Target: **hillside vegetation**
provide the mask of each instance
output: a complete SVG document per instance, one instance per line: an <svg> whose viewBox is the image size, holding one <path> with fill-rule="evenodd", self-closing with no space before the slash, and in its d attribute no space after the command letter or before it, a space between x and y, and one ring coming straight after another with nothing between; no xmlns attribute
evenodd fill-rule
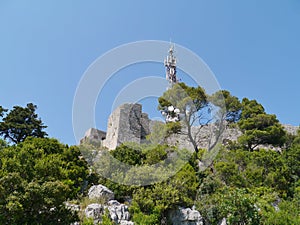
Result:
<svg viewBox="0 0 300 225"><path fill-rule="evenodd" d="M78 220L83 224L94 223L81 213L66 208L66 202L78 204L83 209L89 203L85 197L90 186L94 184L102 184L113 191L117 200L128 205L132 221L136 224L169 224L169 212L180 207L192 207L199 211L205 224L219 224L225 217L228 224L300 224L300 131L294 135L287 133L274 115L267 114L263 106L256 101L244 98L241 102L227 91L221 91L209 97L202 88L192 88L179 83L191 98L187 101L181 101L179 106L183 112L194 103L193 113L198 113L211 104L218 105L225 104L226 109L221 116L226 125L222 129L229 126L239 128L243 133L236 142L230 141L221 145L217 156L205 170L200 170L199 166L209 149L198 149L196 140L191 138L195 149L182 149L162 143L138 145L125 143L112 151L108 151L100 146L68 146L55 139L47 137L46 128L35 112L36 106L29 104L25 107L17 106L10 110L0 107L0 115L2 119L0 123L0 200L0 224L70 224ZM175 164L171 166L181 165L179 171L171 176L166 176L163 170L160 174L154 174L151 165L162 165L166 160L175 155L179 156ZM113 182L107 177L118 176L130 181L148 179L155 175L162 178L160 182L142 186L137 183L131 186ZM168 135L181 132L183 127L192 126L190 119L185 119L184 123L176 122L163 125L160 135ZM132 167L129 171L123 172L122 168L116 168L104 155L108 154ZM159 108L173 105L165 97L174 94L169 89L159 100ZM102 153L102 158L92 167L88 163L94 160L94 151ZM106 213L103 217L102 224L114 224ZM99 175L100 171L108 174L106 178ZM221 94L224 98L223 104L218 101ZM272 150L271 146L280 147L278 151ZM149 140L155 138L150 136Z"/></svg>

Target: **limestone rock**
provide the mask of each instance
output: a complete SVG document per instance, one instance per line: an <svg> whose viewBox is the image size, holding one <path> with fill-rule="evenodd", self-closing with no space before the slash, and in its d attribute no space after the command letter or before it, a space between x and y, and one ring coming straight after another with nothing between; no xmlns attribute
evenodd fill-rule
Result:
<svg viewBox="0 0 300 225"><path fill-rule="evenodd" d="M125 221L129 222L130 216L128 209L128 206L124 204L122 204L115 200L112 200L107 203L108 205L108 209L110 214L110 218L115 222L117 223L121 223L122 220L124 225Z"/></svg>
<svg viewBox="0 0 300 225"><path fill-rule="evenodd" d="M120 225L134 225L134 222L130 221L122 220L120 221Z"/></svg>
<svg viewBox="0 0 300 225"><path fill-rule="evenodd" d="M91 218L93 219L95 223L100 222L102 218L102 216L105 212L105 210L104 206L100 204L94 203L95 204L91 204L86 207L85 211L85 215L86 217Z"/></svg>
<svg viewBox="0 0 300 225"><path fill-rule="evenodd" d="M290 134L295 135L297 135L297 132L299 128L298 126L294 126L286 124L283 125L283 126L286 131Z"/></svg>
<svg viewBox="0 0 300 225"><path fill-rule="evenodd" d="M90 199L99 199L104 198L104 200L108 201L114 199L114 194L111 190L106 187L102 185L95 185L89 188L88 195Z"/></svg>
<svg viewBox="0 0 300 225"><path fill-rule="evenodd" d="M75 223L71 223L70 225L80 225L80 222L73 222Z"/></svg>
<svg viewBox="0 0 300 225"><path fill-rule="evenodd" d="M149 119L147 114L142 112L142 104L126 103L115 109L108 119L107 129L107 133L93 128L89 129L86 133L84 138L81 141L81 143L88 143L93 145L106 147L110 150L114 149L119 145L125 142L135 142L139 144L144 142L146 140L146 136L150 134L153 129L153 126L159 121L152 121ZM201 127L192 127L192 134L196 139L199 148L207 149L212 146L214 142L218 139L219 143L227 144L230 141L236 141L243 133L237 128L227 127L219 138L217 124L209 124ZM167 140L168 145L176 145L180 148L194 149L191 142L186 135L181 135L171 135ZM283 125L283 126L287 132L294 135L297 133L298 127L290 125ZM269 146L257 146L260 148L272 148ZM280 148L273 148L277 151L280 151Z"/></svg>
<svg viewBox="0 0 300 225"><path fill-rule="evenodd" d="M97 146L102 144L101 143L106 137L106 132L93 128L90 128L90 129L86 131L85 136L80 140L80 144L84 144L85 143L95 145Z"/></svg>
<svg viewBox="0 0 300 225"><path fill-rule="evenodd" d="M150 134L150 120L147 113L142 113L141 116L140 120L141 126L141 138L142 140L146 139L146 136Z"/></svg>
<svg viewBox="0 0 300 225"><path fill-rule="evenodd" d="M227 225L227 221L226 218L223 218L221 222L220 221L219 225Z"/></svg>
<svg viewBox="0 0 300 225"><path fill-rule="evenodd" d="M133 221L129 221L130 217L130 215L128 210L128 206L124 204L122 204L115 200L110 200L107 204L103 205L94 203L95 204L91 204L86 207L85 212L86 217L91 218L93 219L95 224L96 224L101 221L106 209L108 210L110 218L117 224L128 225L134 225Z"/></svg>
<svg viewBox="0 0 300 225"><path fill-rule="evenodd" d="M194 210L196 209L184 208L180 207L176 210L171 210L168 216L169 219L173 225L203 225L203 219L199 212L200 211Z"/></svg>

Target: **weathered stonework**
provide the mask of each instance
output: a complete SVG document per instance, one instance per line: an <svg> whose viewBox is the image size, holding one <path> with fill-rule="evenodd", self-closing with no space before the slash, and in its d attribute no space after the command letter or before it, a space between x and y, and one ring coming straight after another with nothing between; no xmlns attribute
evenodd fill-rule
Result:
<svg viewBox="0 0 300 225"><path fill-rule="evenodd" d="M131 104L127 103L122 105L115 110L110 116L108 122L106 139L103 141L103 145L109 149L114 149L122 143L127 142L132 142L141 143L146 137L150 133L149 126L149 119L147 114L142 112L142 104Z"/></svg>
<svg viewBox="0 0 300 225"><path fill-rule="evenodd" d="M87 143L105 147L111 150L115 149L116 147L125 142L129 142L142 143L146 140L146 136L150 134L155 123L161 123L161 122L149 120L148 115L142 112L142 104L134 104L128 103L120 106L109 116L107 127L107 132L102 131L92 128L87 131L84 138L79 143ZM192 127L192 134L197 136L197 143L199 148L207 149L216 139L214 130L218 129L214 124L210 124L202 127L201 128L199 133L199 127ZM194 149L191 143L186 135L173 134L166 140L169 145L176 145L180 148ZM236 141L242 133L238 128L226 128L219 139L221 143L225 144L229 141ZM282 125L288 133L295 134L297 133L298 127L287 125ZM272 146L258 146L259 148L264 147L273 148ZM277 152L281 149L274 148Z"/></svg>
<svg viewBox="0 0 300 225"><path fill-rule="evenodd" d="M80 144L86 143L96 145L100 145L102 140L106 139L106 132L93 128L90 128L90 129L86 131L85 136L80 140Z"/></svg>

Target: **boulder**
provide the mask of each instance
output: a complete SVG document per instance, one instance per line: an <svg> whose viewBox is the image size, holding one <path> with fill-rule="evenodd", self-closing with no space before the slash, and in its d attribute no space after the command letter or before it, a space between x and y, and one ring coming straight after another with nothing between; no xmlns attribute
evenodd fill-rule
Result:
<svg viewBox="0 0 300 225"><path fill-rule="evenodd" d="M95 185L89 188L88 195L89 199L105 199L103 200L108 201L114 199L114 194L111 190L106 187L102 185Z"/></svg>
<svg viewBox="0 0 300 225"><path fill-rule="evenodd" d="M95 223L100 222L105 211L105 209L103 205L95 203L88 205L85 210L85 216L89 218L92 218L93 219Z"/></svg>
<svg viewBox="0 0 300 225"><path fill-rule="evenodd" d="M70 225L80 225L80 222L73 222L75 223L71 223Z"/></svg>
<svg viewBox="0 0 300 225"><path fill-rule="evenodd" d="M227 225L227 221L226 218L223 218L222 221L220 221L219 225Z"/></svg>
<svg viewBox="0 0 300 225"><path fill-rule="evenodd" d="M128 210L128 206L124 204L122 204L115 200L112 200L107 203L108 207L107 207L109 211L111 219L115 222L117 223L121 223L122 220L123 222L123 224L130 219L130 215Z"/></svg>
<svg viewBox="0 0 300 225"><path fill-rule="evenodd" d="M120 225L134 225L134 222L125 220L121 220L120 223Z"/></svg>
<svg viewBox="0 0 300 225"><path fill-rule="evenodd" d="M172 225L203 225L203 219L199 211L195 210L196 209L184 208L180 207L176 210L173 210L169 212L168 218Z"/></svg>
<svg viewBox="0 0 300 225"><path fill-rule="evenodd" d="M91 128L87 130L84 137L80 140L80 144L91 144L96 146L100 146L102 142L102 141L106 139L106 132L93 128Z"/></svg>
<svg viewBox="0 0 300 225"><path fill-rule="evenodd" d="M130 217L128 209L128 205L122 204L115 200L110 200L107 204L103 205L95 203L91 204L86 207L85 212L86 217L91 218L93 219L95 224L101 221L106 209L108 210L110 218L117 224L128 225L134 225L133 221L129 221Z"/></svg>

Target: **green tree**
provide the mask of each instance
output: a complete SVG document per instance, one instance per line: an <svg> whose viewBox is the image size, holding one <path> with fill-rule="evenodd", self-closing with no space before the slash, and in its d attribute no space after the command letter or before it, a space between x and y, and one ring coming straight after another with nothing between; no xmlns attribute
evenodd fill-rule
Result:
<svg viewBox="0 0 300 225"><path fill-rule="evenodd" d="M300 206L300 201L293 200L291 201L284 201L280 202L278 206L278 211L273 208L270 210L266 212L264 212L262 220L262 224L283 225L289 225L300 224L300 216L299 212Z"/></svg>
<svg viewBox="0 0 300 225"><path fill-rule="evenodd" d="M239 138L239 142L248 149L252 151L258 146L264 144L270 144L276 146L282 146L285 141L286 133L284 129L277 119L275 115L266 114L264 109L262 105L258 103L254 100L249 100L245 97L242 101L242 109L241 118L238 123L239 126L243 133L243 135Z"/></svg>
<svg viewBox="0 0 300 225"><path fill-rule="evenodd" d="M214 121L215 125L217 125L214 133L215 139L215 141L211 144L210 148L213 149L216 145L220 139L223 133L227 126L235 123L239 121L241 114L241 110L242 106L241 103L237 97L233 96L232 96L230 92L226 90L220 90L208 97L209 100L213 106L213 108L218 108L217 113L216 111L217 116L215 116Z"/></svg>
<svg viewBox="0 0 300 225"><path fill-rule="evenodd" d="M2 122L0 122L0 135L12 142L17 143L24 141L26 137L30 136L37 137L43 137L47 136L47 132L43 131L46 127L36 113L37 106L29 102L26 107L14 106L12 110L8 112L4 117L3 113L7 110L4 110L1 106L0 111L0 116L3 117Z"/></svg>
<svg viewBox="0 0 300 225"><path fill-rule="evenodd" d="M192 133L192 126L199 125L203 125L208 123L211 119L208 114L210 109L208 100L204 89L200 86L196 87L190 87L183 83L178 83L168 90L158 99L159 103L158 110L165 110L167 107L172 106L180 110L182 117L182 123L183 129L178 129L177 125L175 130L173 125L170 128L184 135L187 135L195 150L198 154L198 136Z"/></svg>
<svg viewBox="0 0 300 225"><path fill-rule="evenodd" d="M149 147L144 149L143 152L145 156L144 163L144 164L148 164L151 165L156 164L166 159L168 154L167 150L168 151L169 150L167 146L165 145L158 145L154 146L149 146Z"/></svg>
<svg viewBox="0 0 300 225"><path fill-rule="evenodd" d="M161 220L162 221L166 219L168 210L177 208L179 206L191 207L193 205L199 183L194 168L190 164L186 164L181 170L172 177L163 182L148 186L144 187L138 188L133 192L133 197L132 204L130 210L133 214L133 221L139 224L161 224Z"/></svg>
<svg viewBox="0 0 300 225"><path fill-rule="evenodd" d="M210 123L214 123L214 129L212 129L212 138L209 143L209 151L215 148L222 134L226 127L224 122L226 121L229 123L237 122L240 118L242 105L237 97L231 95L229 91L224 90L218 91L210 96L205 91L202 87L190 87L183 83L178 83L168 90L158 99L159 103L158 109L164 111L171 105L180 111L180 122L173 122L165 124L165 128L160 130L159 133L163 133L167 137L174 133L179 133L183 135L187 135L196 153L200 152L198 146L201 141L200 136L201 128ZM197 130L193 129L192 133L192 127L197 127Z"/></svg>
<svg viewBox="0 0 300 225"><path fill-rule="evenodd" d="M288 171L288 178L287 178L290 184L288 187L289 189L288 196L292 197L294 196L297 189L300 185L300 131L299 129L297 135L295 138L293 142L291 147L286 149L283 153L283 157ZM300 198L300 193L299 195L299 200Z"/></svg>
<svg viewBox="0 0 300 225"><path fill-rule="evenodd" d="M238 98L234 96L232 96L230 92L226 90L222 90L215 93L209 97L209 99L212 103L214 105L220 108L221 118L225 120L229 123L235 123L239 121L241 114L242 105Z"/></svg>
<svg viewBox="0 0 300 225"><path fill-rule="evenodd" d="M69 147L60 143L56 139L30 137L21 143L3 148L0 153L0 224L70 224L78 219L76 215L66 208L64 202L70 199L76 198L81 192L84 182L89 180L89 172L86 162L80 158L80 150L76 147Z"/></svg>
<svg viewBox="0 0 300 225"><path fill-rule="evenodd" d="M141 149L140 146L132 146L125 144L121 144L123 145L118 146L115 150L111 151L112 156L120 161L130 165L141 165L143 160L145 157L145 155L143 154Z"/></svg>
<svg viewBox="0 0 300 225"><path fill-rule="evenodd" d="M0 139L0 150L8 146L7 145L7 144L4 140Z"/></svg>
<svg viewBox="0 0 300 225"><path fill-rule="evenodd" d="M209 195L201 195L197 201L196 206L204 217L205 221L209 224L219 224L222 218L226 218L228 224L232 224L236 225L243 224L247 224L251 225L260 224L260 217L258 209L255 204L257 199L257 196L250 192L250 193L245 189L224 187L219 189L214 193Z"/></svg>
<svg viewBox="0 0 300 225"><path fill-rule="evenodd" d="M6 109L1 106L0 107L0 117L3 117L4 113L7 112L7 109Z"/></svg>

